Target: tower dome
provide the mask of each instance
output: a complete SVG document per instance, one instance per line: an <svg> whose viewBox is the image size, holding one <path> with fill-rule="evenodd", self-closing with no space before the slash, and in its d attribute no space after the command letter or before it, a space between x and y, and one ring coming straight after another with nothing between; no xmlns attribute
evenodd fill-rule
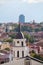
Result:
<svg viewBox="0 0 43 65"><path fill-rule="evenodd" d="M16 39L23 39L24 37L23 33L22 32L18 32L16 35Z"/></svg>

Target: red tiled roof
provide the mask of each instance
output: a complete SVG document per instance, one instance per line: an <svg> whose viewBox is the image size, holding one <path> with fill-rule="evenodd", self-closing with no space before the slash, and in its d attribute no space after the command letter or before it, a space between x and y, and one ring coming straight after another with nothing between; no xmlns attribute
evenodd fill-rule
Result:
<svg viewBox="0 0 43 65"><path fill-rule="evenodd" d="M38 44L35 45L39 46L42 46L43 48L43 40L42 40L36 43Z"/></svg>

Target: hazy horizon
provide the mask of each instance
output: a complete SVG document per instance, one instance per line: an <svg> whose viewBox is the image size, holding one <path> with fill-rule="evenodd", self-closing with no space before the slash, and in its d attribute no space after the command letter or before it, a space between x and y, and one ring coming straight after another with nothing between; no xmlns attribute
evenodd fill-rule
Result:
<svg viewBox="0 0 43 65"><path fill-rule="evenodd" d="M14 22L18 22L19 18L19 15L22 14L25 16L25 22L29 22L33 20L36 20L34 21L38 23L43 21L43 0L0 0L0 23L12 22L16 23Z"/></svg>

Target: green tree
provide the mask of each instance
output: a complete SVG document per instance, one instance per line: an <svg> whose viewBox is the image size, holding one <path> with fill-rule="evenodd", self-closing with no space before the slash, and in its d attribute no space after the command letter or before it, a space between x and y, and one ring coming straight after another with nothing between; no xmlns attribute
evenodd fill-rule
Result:
<svg viewBox="0 0 43 65"><path fill-rule="evenodd" d="M43 27L42 26L41 31L43 31Z"/></svg>
<svg viewBox="0 0 43 65"><path fill-rule="evenodd" d="M15 36L17 35L13 34L8 36L12 37L10 38L15 38Z"/></svg>
<svg viewBox="0 0 43 65"><path fill-rule="evenodd" d="M11 50L8 48L3 49L9 51Z"/></svg>
<svg viewBox="0 0 43 65"><path fill-rule="evenodd" d="M8 40L3 40L6 42L13 42L13 39L6 39Z"/></svg>
<svg viewBox="0 0 43 65"><path fill-rule="evenodd" d="M34 40L33 36L31 36L27 34L26 36L25 34L25 38L26 38L28 42L33 43L34 41Z"/></svg>

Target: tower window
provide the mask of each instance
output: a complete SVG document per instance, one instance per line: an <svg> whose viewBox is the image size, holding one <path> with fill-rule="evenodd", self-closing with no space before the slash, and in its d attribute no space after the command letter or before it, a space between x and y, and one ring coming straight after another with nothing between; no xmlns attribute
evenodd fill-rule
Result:
<svg viewBox="0 0 43 65"><path fill-rule="evenodd" d="M19 43L19 41L16 42Z"/></svg>
<svg viewBox="0 0 43 65"><path fill-rule="evenodd" d="M19 51L17 51L17 57L19 57Z"/></svg>
<svg viewBox="0 0 43 65"><path fill-rule="evenodd" d="M23 40L21 43L23 47Z"/></svg>
<svg viewBox="0 0 43 65"><path fill-rule="evenodd" d="M24 57L24 51L22 51L22 57Z"/></svg>

